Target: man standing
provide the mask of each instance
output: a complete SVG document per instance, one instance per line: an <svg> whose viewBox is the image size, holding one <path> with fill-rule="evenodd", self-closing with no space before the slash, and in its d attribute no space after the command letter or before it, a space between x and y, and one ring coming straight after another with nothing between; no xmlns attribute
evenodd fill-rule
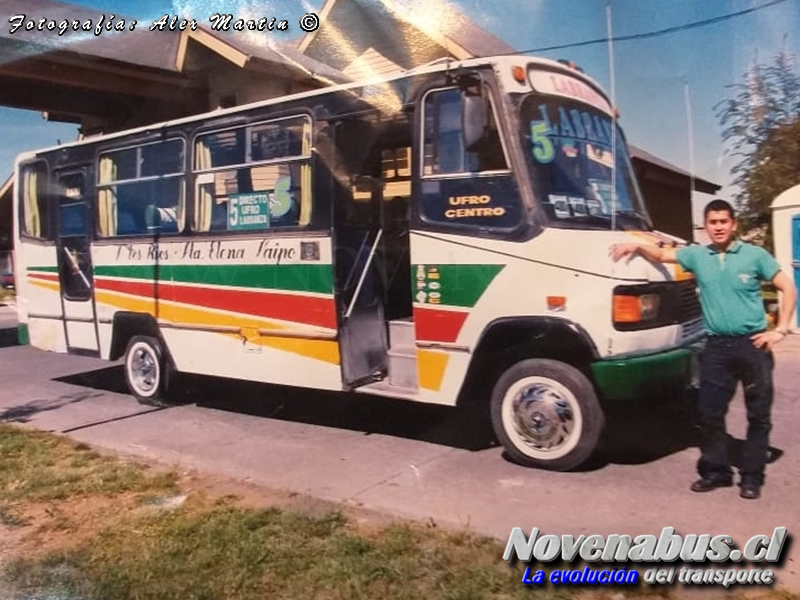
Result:
<svg viewBox="0 0 800 600"><path fill-rule="evenodd" d="M740 494L742 498L755 499L760 496L767 459L773 397L773 346L787 335L787 325L796 306L797 292L793 283L773 257L763 248L735 239L736 223L734 210L726 201L717 199L709 203L704 210L705 229L713 243L706 245L692 245L678 249L638 244L614 244L609 252L614 261L626 256L632 257L637 253L650 260L665 263L677 263L695 275L699 287L702 312L708 337L700 364L699 418L701 429L701 455L697 466L700 478L691 485L692 491L703 492L733 485L732 471L727 451L726 414L738 382L742 381L748 420L748 429L740 466ZM761 281L771 281L782 294L777 327L768 332L761 291Z"/></svg>

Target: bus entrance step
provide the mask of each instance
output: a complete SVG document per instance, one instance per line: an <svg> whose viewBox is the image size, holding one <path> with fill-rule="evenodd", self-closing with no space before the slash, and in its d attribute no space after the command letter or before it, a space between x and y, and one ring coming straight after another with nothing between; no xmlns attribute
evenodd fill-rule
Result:
<svg viewBox="0 0 800 600"><path fill-rule="evenodd" d="M405 318L389 321L389 340L391 349L413 349L416 345L414 321L410 318Z"/></svg>
<svg viewBox="0 0 800 600"><path fill-rule="evenodd" d="M414 390L418 389L417 371L417 363L416 350L412 348L389 349L388 354L389 363L388 368L389 382L392 386L410 390Z"/></svg>

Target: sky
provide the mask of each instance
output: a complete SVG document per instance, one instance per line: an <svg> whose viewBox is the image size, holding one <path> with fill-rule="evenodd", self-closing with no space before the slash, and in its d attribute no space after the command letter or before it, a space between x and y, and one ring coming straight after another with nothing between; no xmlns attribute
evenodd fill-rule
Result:
<svg viewBox="0 0 800 600"><path fill-rule="evenodd" d="M543 57L572 59L601 84L616 101L629 142L696 175L723 186L718 195L730 198L732 160L724 154L720 127L713 107L732 94L730 85L744 82L745 74L753 61L769 63L780 50L800 56L800 0L449 0L475 22L520 51L532 50ZM264 32L268 36L284 41L300 36L299 19L305 12L318 12L324 0L140 0L135 3L119 0L73 0L78 4L104 14L130 15L142 28L164 14L182 14L208 25L210 15L220 11L238 16L276 17L289 20L289 32ZM16 153L73 140L78 130L72 125L44 122L40 113L0 108L0 173L11 172ZM411 11L429 13L436 23L438 0L394 0ZM700 223L703 206L711 197L699 194L695 203L695 222ZM36 0L29 0L29 16L34 17ZM0 27L8 27L7 16L1 15ZM609 31L615 40L610 46L607 41Z"/></svg>

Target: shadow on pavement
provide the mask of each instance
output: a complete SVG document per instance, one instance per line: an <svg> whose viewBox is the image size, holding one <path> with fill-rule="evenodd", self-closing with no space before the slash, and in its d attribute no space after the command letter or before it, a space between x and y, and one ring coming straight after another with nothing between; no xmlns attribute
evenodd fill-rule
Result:
<svg viewBox="0 0 800 600"><path fill-rule="evenodd" d="M639 399L609 403L606 406L606 428L599 451L590 462L582 467L582 471L596 470L608 464L623 464L632 465L648 463L698 445L700 440L695 417L695 397L690 394L677 395L643 400Z"/></svg>
<svg viewBox="0 0 800 600"><path fill-rule="evenodd" d="M55 381L122 394L127 394L128 391L122 366L115 365L100 369L54 378Z"/></svg>
<svg viewBox="0 0 800 600"><path fill-rule="evenodd" d="M0 327L0 348L5 347L17 346L19 343L17 326L13 327Z"/></svg>
<svg viewBox="0 0 800 600"><path fill-rule="evenodd" d="M475 451L485 449L497 444L488 422L482 422L480 415L472 408L456 408L422 404L353 393L320 391L189 374L178 374L170 391L170 400L176 404L194 403L198 406L249 415L337 428L406 438ZM56 381L100 390L128 394L122 365L115 365L107 368L60 377Z"/></svg>
<svg viewBox="0 0 800 600"><path fill-rule="evenodd" d="M411 439L474 451L486 449L497 444L489 423L481 421L481 417L473 407L455 408L404 401L356 393L332 392L191 375L183 375L185 399L195 402L198 406L281 420L363 432L367 435L378 434Z"/></svg>
<svg viewBox="0 0 800 600"><path fill-rule="evenodd" d="M578 470L583 471L597 470L609 464L645 464L689 448L699 448L701 437L696 414L696 393L679 396L665 397L653 400L607 405L607 426L599 452ZM728 435L728 450L732 466L739 469L744 441ZM781 450L770 446L768 463L775 462L785 453Z"/></svg>
<svg viewBox="0 0 800 600"><path fill-rule="evenodd" d="M23 424L28 422L36 415L40 413L56 410L68 405L78 403L91 398L102 396L103 393L84 389L68 394L64 394L54 398L32 400L23 404L5 408L0 410L0 422L18 423Z"/></svg>
<svg viewBox="0 0 800 600"><path fill-rule="evenodd" d="M180 374L175 383L173 395L175 403L194 403L198 406L268 418L391 436L417 440L472 451L484 450L498 445L488 418L488 408L485 412L477 406L451 407L422 404L353 393L319 391L196 375ZM645 464L697 445L699 440L694 417L694 397L655 401L618 403L607 406L607 425L600 451L580 471L597 470L609 464ZM102 369L58 378L61 382L120 393L127 393L122 366L116 365Z"/></svg>

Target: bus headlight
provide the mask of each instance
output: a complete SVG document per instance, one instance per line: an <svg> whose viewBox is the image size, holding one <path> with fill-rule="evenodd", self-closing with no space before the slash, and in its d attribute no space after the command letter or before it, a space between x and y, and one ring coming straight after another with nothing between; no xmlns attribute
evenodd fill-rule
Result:
<svg viewBox="0 0 800 600"><path fill-rule="evenodd" d="M637 295L627 295L615 294L613 298L613 319L615 323L624 323L628 324L639 323L646 321L655 320L658 316L660 304L660 295L651 293L646 293Z"/></svg>

